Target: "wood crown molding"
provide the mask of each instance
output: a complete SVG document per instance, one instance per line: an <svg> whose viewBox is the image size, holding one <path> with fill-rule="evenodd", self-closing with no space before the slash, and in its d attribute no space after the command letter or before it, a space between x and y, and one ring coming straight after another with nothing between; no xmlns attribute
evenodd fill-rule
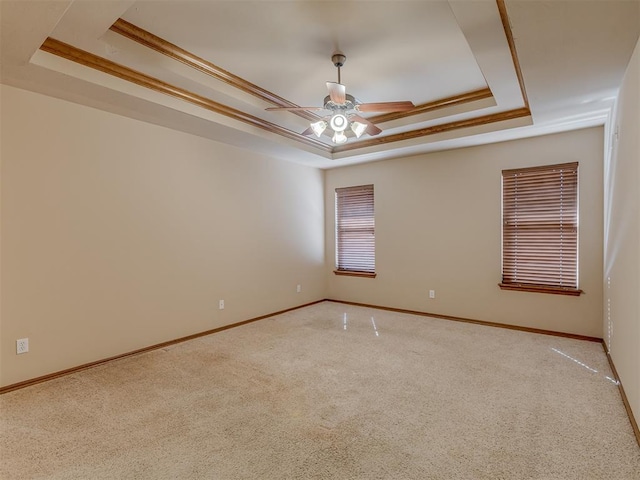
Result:
<svg viewBox="0 0 640 480"><path fill-rule="evenodd" d="M404 141L445 132L531 116L522 75L504 1L496 1L525 104L522 108L417 129L379 137L374 137L333 147L311 137L305 136L268 121L214 101L80 49L51 38L47 39L40 49L151 89L171 96L275 134L291 139L331 154L339 153ZM110 28L110 30L158 52L264 101L277 106L293 107L297 105L215 65L123 19L118 19ZM381 123L426 113L445 108L492 97L489 87L471 92L465 93L419 105L407 112L394 112L369 118L374 123ZM310 112L293 112L308 120L316 120L318 116Z"/></svg>
<svg viewBox="0 0 640 480"><path fill-rule="evenodd" d="M170 84L145 74L60 41L49 37L45 41L40 48L41 50L117 77L163 94L188 102L197 106L269 132L277 134L326 152L331 152L331 147L323 143L257 117L217 102L179 87Z"/></svg>
<svg viewBox="0 0 640 480"><path fill-rule="evenodd" d="M120 18L111 26L110 30L153 50L182 63L201 72L258 98L270 104L281 107L297 107L299 106L238 76L233 74L210 62L172 43ZM309 120L317 120L321 118L310 112L300 111L293 113Z"/></svg>
<svg viewBox="0 0 640 480"><path fill-rule="evenodd" d="M278 106L289 107L297 107L297 105L277 95L251 83L189 52L123 19L118 19L109 29L117 33L197 70L213 77L260 99ZM377 124L430 112L445 108L493 97L492 91L488 87L474 91L460 94L419 105L408 111L390 113L371 117L370 121ZM293 112L306 119L315 120L320 117L309 112ZM431 134L430 130L419 130L425 134ZM351 142L363 147L362 142Z"/></svg>
<svg viewBox="0 0 640 480"><path fill-rule="evenodd" d="M376 137L362 141L349 143L333 148L334 153L344 152L360 148L371 147L394 142L402 141L454 130L478 126L530 116L531 112L527 107L522 108L452 122L435 125L415 130L390 135L382 137Z"/></svg>
<svg viewBox="0 0 640 480"><path fill-rule="evenodd" d="M506 7L504 0L496 0L497 5L505 34L508 43L512 58L512 60L518 80L521 92L526 108L529 108L529 103L525 87L524 80L521 69L511 28Z"/></svg>
<svg viewBox="0 0 640 480"><path fill-rule="evenodd" d="M135 25L120 18L111 26L110 30L195 69L225 83L274 105L284 107L298 107L298 105L279 96L221 68L210 62ZM389 113L369 118L374 123L380 123L425 113L452 106L492 97L492 93L489 87L475 91L465 93L419 105L408 111ZM300 111L294 111L293 113L309 120L317 120L321 117L310 112Z"/></svg>

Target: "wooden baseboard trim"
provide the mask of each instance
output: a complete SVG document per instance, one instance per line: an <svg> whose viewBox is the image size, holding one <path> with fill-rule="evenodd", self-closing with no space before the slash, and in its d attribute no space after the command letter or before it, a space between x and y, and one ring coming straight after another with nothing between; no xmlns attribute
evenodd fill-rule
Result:
<svg viewBox="0 0 640 480"><path fill-rule="evenodd" d="M177 344L230 329L327 301L331 302L377 309L382 310L430 317L460 322L527 332L601 343L614 377L618 385L620 394L637 442L640 447L640 430L619 377L612 358L603 339L592 337L553 331L485 321L405 309L331 299L323 299L235 323L157 344L67 369L6 386L0 388L0 394L6 393L51 380L117 360Z"/></svg>
<svg viewBox="0 0 640 480"><path fill-rule="evenodd" d="M602 343L603 339L601 338L548 330L499 323L440 314L383 306L331 299L327 299L327 301L344 304L378 309L382 310L430 317L460 322L507 329L539 334L555 336L580 340Z"/></svg>
<svg viewBox="0 0 640 480"><path fill-rule="evenodd" d="M616 369L612 358L607 348L606 342L602 342L603 349L608 360L613 376L617 383L622 400L631 424L637 442L640 447L640 429L634 415L624 389L621 381Z"/></svg>
<svg viewBox="0 0 640 480"><path fill-rule="evenodd" d="M88 363L31 379L2 387L0 387L0 395L13 391L58 378L124 358L141 354L198 338L241 326L278 315L326 301L324 299L271 313L257 317L194 334L145 347L140 349Z"/></svg>
<svg viewBox="0 0 640 480"><path fill-rule="evenodd" d="M638 445L640 446L640 429L637 422L612 359L607 349L605 341L600 338L547 330L498 323L439 314L389 307L347 301L327 299L327 301L382 310L430 317L461 322L520 331L561 337L601 343L611 369L614 378L617 383L622 400L624 406L630 422Z"/></svg>

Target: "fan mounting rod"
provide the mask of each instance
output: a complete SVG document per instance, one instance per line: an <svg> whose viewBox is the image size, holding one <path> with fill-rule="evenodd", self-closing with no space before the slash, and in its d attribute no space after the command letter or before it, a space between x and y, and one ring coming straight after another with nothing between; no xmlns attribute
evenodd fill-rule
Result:
<svg viewBox="0 0 640 480"><path fill-rule="evenodd" d="M338 83L341 83L340 67L342 67L346 61L346 57L344 54L340 53L334 53L331 58L332 61L335 67L337 67L338 71Z"/></svg>

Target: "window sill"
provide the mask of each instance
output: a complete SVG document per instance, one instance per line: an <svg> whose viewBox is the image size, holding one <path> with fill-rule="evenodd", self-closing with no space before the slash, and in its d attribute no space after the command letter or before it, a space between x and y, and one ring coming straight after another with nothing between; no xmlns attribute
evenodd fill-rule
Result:
<svg viewBox="0 0 640 480"><path fill-rule="evenodd" d="M578 296L584 293L582 290L574 288L564 287L559 287L539 285L517 284L512 284L498 283L499 287L503 290L508 290L529 292L553 294L574 296Z"/></svg>
<svg viewBox="0 0 640 480"><path fill-rule="evenodd" d="M341 270L334 270L334 274L336 275L351 276L369 278L375 278L377 274L376 273L366 272L355 271Z"/></svg>

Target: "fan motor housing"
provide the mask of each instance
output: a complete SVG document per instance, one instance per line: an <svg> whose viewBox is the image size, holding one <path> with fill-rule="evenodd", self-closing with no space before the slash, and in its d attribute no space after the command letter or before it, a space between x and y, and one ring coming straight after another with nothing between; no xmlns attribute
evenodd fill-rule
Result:
<svg viewBox="0 0 640 480"><path fill-rule="evenodd" d="M324 98L324 108L328 110L334 111L345 111L354 110L358 102L352 95L346 93L345 97L345 101L342 105L334 103L331 99L329 95Z"/></svg>
<svg viewBox="0 0 640 480"><path fill-rule="evenodd" d="M346 61L346 56L343 54L339 53L335 53L332 57L332 61L334 65L334 66L338 67L338 68L343 66Z"/></svg>

